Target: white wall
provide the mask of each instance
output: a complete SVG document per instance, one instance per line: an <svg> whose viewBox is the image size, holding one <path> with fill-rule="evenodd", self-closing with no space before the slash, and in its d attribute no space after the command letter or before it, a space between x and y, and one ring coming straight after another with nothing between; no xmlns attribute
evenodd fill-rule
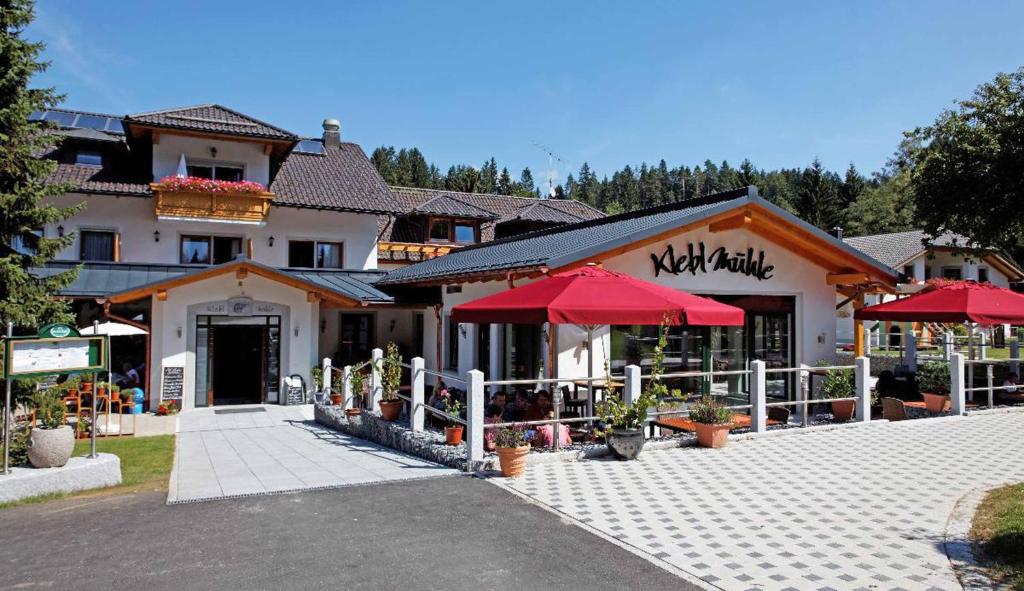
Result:
<svg viewBox="0 0 1024 591"><path fill-rule="evenodd" d="M150 369L150 404L154 409L160 398L162 367L184 367L183 409L194 408L195 366L195 354L187 348L188 333L196 328L188 324L188 306L196 304L220 301L243 294L257 301L271 302L289 307L288 325L282 317L281 336L282 342L281 377L296 374L302 375L307 383L311 384L310 367L319 364L317 346L319 304L307 302L306 292L251 274L243 280L241 289L234 274L230 273L169 290L166 301L153 300L153 315ZM287 357L283 349L287 342Z"/></svg>
<svg viewBox="0 0 1024 591"><path fill-rule="evenodd" d="M67 232L83 229L112 230L121 233L121 261L174 264L179 263L180 237L184 235L204 235L235 236L242 238L243 254L247 238L253 240L255 261L275 267L288 266L288 239L307 240L320 240L344 243L344 267L348 269L375 269L377 265L376 237L377 233L376 216L370 215L272 206L266 226L246 225L234 223L183 221L157 221L154 211L154 200L147 198L107 196L84 196L73 194L57 198L54 203L64 206L85 202L87 206L83 211L69 220L48 226L45 230L48 236L57 236L57 225L62 225ZM77 240L56 258L63 260L78 260L79 245ZM155 230L160 230L160 242L154 240ZM275 238L274 247L268 246L271 235Z"/></svg>
<svg viewBox="0 0 1024 591"><path fill-rule="evenodd" d="M228 165L241 165L245 168L244 179L265 185L269 185L269 156L264 154L264 144L252 142L229 141L173 135L167 132L161 132L159 143L152 146L153 152L152 172L155 181L176 174L181 155L184 154L188 163L210 163ZM217 152L215 159L211 154L211 148L216 148Z"/></svg>

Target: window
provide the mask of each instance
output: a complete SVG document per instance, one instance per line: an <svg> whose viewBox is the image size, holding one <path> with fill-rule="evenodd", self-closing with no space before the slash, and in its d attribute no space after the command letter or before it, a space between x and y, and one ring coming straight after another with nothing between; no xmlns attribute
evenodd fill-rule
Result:
<svg viewBox="0 0 1024 591"><path fill-rule="evenodd" d="M957 280L962 279L962 271L960 267L942 267L942 276L944 279Z"/></svg>
<svg viewBox="0 0 1024 591"><path fill-rule="evenodd" d="M926 281L931 279L933 275L932 271L932 267L926 265L925 268L925 279Z"/></svg>
<svg viewBox="0 0 1024 591"><path fill-rule="evenodd" d="M235 182L244 180L244 167L239 165L204 163L187 164L188 175L192 177L211 179Z"/></svg>
<svg viewBox="0 0 1024 591"><path fill-rule="evenodd" d="M977 278L978 282L989 282L989 270L986 268L981 268L979 267L977 271Z"/></svg>
<svg viewBox="0 0 1024 591"><path fill-rule="evenodd" d="M463 222L456 222L454 228L454 241L458 243L464 243L471 244L476 242L476 228L474 224Z"/></svg>
<svg viewBox="0 0 1024 591"><path fill-rule="evenodd" d="M84 230L80 232L79 242L80 244L80 260L85 261L115 261L115 244L116 240L114 231L106 231Z"/></svg>
<svg viewBox="0 0 1024 591"><path fill-rule="evenodd" d="M15 251L25 255L34 256L38 252L36 247L37 243L34 239L26 239L25 234L16 234L12 237L11 248ZM42 238L44 235L42 228L29 232L36 237Z"/></svg>
<svg viewBox="0 0 1024 591"><path fill-rule="evenodd" d="M201 236L182 236L181 240L180 261L183 264L222 264L234 260L241 251L241 238L237 237Z"/></svg>
<svg viewBox="0 0 1024 591"><path fill-rule="evenodd" d="M446 362L446 368L454 370L458 369L459 349L459 323L453 322L450 315L446 317L447 323L447 337L448 346Z"/></svg>
<svg viewBox="0 0 1024 591"><path fill-rule="evenodd" d="M430 225L429 240L432 241L450 242L450 224L448 220L433 220Z"/></svg>
<svg viewBox="0 0 1024 591"><path fill-rule="evenodd" d="M903 267L903 271L902 275L906 281L911 281L915 278L914 275L914 265L910 264Z"/></svg>
<svg viewBox="0 0 1024 591"><path fill-rule="evenodd" d="M289 241L289 257L288 266L295 268L316 268L339 269L343 268L343 244L339 242L301 241Z"/></svg>
<svg viewBox="0 0 1024 591"><path fill-rule="evenodd" d="M102 156L101 152L95 150L79 149L76 153L75 160L75 164L80 165L95 166L99 167L102 166Z"/></svg>

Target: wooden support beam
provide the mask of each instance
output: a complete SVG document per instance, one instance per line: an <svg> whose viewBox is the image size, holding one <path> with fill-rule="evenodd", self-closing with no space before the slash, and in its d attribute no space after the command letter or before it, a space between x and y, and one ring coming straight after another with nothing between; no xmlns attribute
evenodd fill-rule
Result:
<svg viewBox="0 0 1024 591"><path fill-rule="evenodd" d="M709 224L709 231L715 233L724 231L749 228L753 222L750 212L745 212L740 215L728 218Z"/></svg>
<svg viewBox="0 0 1024 591"><path fill-rule="evenodd" d="M273 145L268 143L264 145L264 147L263 151L264 155L269 155L272 153L273 149Z"/></svg>
<svg viewBox="0 0 1024 591"><path fill-rule="evenodd" d="M860 357L865 355L865 338L863 320L854 318L854 357ZM864 296L861 292L853 299L853 307L855 311L864 307Z"/></svg>
<svg viewBox="0 0 1024 591"><path fill-rule="evenodd" d="M308 291L307 294L307 302L311 303L318 302L321 298L320 293L313 291Z"/></svg>
<svg viewBox="0 0 1024 591"><path fill-rule="evenodd" d="M248 274L248 270L243 267L239 267L236 271L235 275L237 280L242 280L246 279Z"/></svg>
<svg viewBox="0 0 1024 591"><path fill-rule="evenodd" d="M166 301L168 296L168 294L167 290L158 290L156 293L156 299L159 301Z"/></svg>
<svg viewBox="0 0 1024 591"><path fill-rule="evenodd" d="M871 280L870 279L867 273L828 273L826 276L826 283L829 285L857 285L867 283Z"/></svg>
<svg viewBox="0 0 1024 591"><path fill-rule="evenodd" d="M252 260L254 256L254 247L253 238L249 238L247 241L247 259Z"/></svg>

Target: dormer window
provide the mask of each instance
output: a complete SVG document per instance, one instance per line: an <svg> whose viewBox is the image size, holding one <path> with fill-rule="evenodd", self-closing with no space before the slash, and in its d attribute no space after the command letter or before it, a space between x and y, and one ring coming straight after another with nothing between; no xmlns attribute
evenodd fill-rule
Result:
<svg viewBox="0 0 1024 591"><path fill-rule="evenodd" d="M478 235L479 225L476 221L445 218L430 218L428 237L428 242L444 242L462 244L474 244L478 242Z"/></svg>
<svg viewBox="0 0 1024 591"><path fill-rule="evenodd" d="M188 176L192 177L225 181L234 182L238 182L244 180L244 166L236 164L228 164L197 162L189 162L187 165Z"/></svg>
<svg viewBox="0 0 1024 591"><path fill-rule="evenodd" d="M102 165L102 154L100 151L87 149L80 149L76 151L75 160L75 165L81 165L101 167Z"/></svg>

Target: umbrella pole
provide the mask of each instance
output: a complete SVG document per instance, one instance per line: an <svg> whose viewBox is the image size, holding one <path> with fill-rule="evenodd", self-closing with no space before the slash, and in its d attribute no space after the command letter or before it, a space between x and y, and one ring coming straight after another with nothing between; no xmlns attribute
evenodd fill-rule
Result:
<svg viewBox="0 0 1024 591"><path fill-rule="evenodd" d="M594 375L594 356L593 327L587 325L588 353L588 384L588 401L587 406L588 412L588 416L593 416L594 410L595 382L593 381Z"/></svg>

